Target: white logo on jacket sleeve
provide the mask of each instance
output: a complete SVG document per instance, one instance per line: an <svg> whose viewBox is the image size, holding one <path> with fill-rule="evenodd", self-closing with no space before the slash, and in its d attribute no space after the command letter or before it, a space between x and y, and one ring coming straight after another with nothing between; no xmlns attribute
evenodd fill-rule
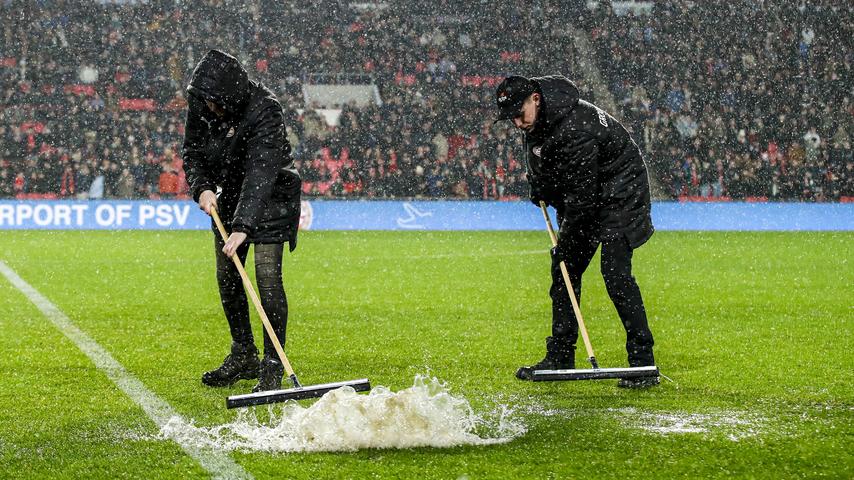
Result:
<svg viewBox="0 0 854 480"><path fill-rule="evenodd" d="M607 128L608 126L606 114L604 111L597 107L596 107L599 123L603 126Z"/></svg>
<svg viewBox="0 0 854 480"><path fill-rule="evenodd" d="M541 157L542 146L536 146L532 148L532 152L535 156L540 157Z"/></svg>

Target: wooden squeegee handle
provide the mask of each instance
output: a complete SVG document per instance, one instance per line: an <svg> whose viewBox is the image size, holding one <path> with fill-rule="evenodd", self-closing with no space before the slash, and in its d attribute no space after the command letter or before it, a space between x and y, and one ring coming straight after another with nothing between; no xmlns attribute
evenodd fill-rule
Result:
<svg viewBox="0 0 854 480"><path fill-rule="evenodd" d="M283 365L289 377L295 377L295 374L285 354L282 346L265 312L258 296L237 254L231 255L231 257L242 279L244 286L250 297L268 334ZM222 237L225 243L228 239L228 234L223 225L217 212L216 208L211 208L211 214Z"/></svg>
<svg viewBox="0 0 854 480"><path fill-rule="evenodd" d="M598 368L593 349L582 316L566 266L562 259L559 263L563 278L567 287L568 294L573 308L588 356L588 359L594 368ZM553 247L557 247L558 240L550 219L545 202L540 201L540 206L546 223Z"/></svg>

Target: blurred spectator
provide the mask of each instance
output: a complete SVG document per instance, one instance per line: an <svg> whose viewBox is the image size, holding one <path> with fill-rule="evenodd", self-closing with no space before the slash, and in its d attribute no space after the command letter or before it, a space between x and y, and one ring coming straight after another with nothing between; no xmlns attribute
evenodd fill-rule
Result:
<svg viewBox="0 0 854 480"><path fill-rule="evenodd" d="M14 192L15 192L13 183L13 179L9 172L9 170L5 168L0 168L0 198L7 198L13 196Z"/></svg>
<svg viewBox="0 0 854 480"><path fill-rule="evenodd" d="M76 193L76 184L74 171L72 166L69 163L64 169L60 179L60 186L59 193L61 197L74 197Z"/></svg>
<svg viewBox="0 0 854 480"><path fill-rule="evenodd" d="M129 167L124 167L121 172L117 180L115 195L118 198L135 198L136 194L135 181Z"/></svg>
<svg viewBox="0 0 854 480"><path fill-rule="evenodd" d="M96 176L92 181L89 187L88 194L88 199L93 200L100 200L104 198L105 194L105 176L101 173Z"/></svg>
<svg viewBox="0 0 854 480"><path fill-rule="evenodd" d="M174 199L178 192L178 175L174 170L170 161L164 160L161 165L162 171L159 176L158 183L158 192L161 199Z"/></svg>

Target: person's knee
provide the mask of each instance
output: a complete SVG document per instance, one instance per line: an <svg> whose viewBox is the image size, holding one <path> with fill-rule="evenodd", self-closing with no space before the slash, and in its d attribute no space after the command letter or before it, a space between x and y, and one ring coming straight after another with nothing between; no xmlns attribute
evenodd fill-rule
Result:
<svg viewBox="0 0 854 480"><path fill-rule="evenodd" d="M271 292L275 293L279 291L283 291L283 283L280 275L261 275L256 272L257 282L259 291L266 293L267 292Z"/></svg>
<svg viewBox="0 0 854 480"><path fill-rule="evenodd" d="M228 282L220 282L219 285L220 296L223 303L230 304L234 303L241 304L245 304L246 300L245 292L243 289L242 283Z"/></svg>
<svg viewBox="0 0 854 480"><path fill-rule="evenodd" d="M627 271L620 272L618 271L606 271L602 273L607 293L608 292L611 297L618 296L625 296L627 292L636 288L636 283L635 279L631 273Z"/></svg>
<svg viewBox="0 0 854 480"><path fill-rule="evenodd" d="M224 268L217 268L217 280L221 289L233 289L242 285L240 276L234 269Z"/></svg>
<svg viewBox="0 0 854 480"><path fill-rule="evenodd" d="M264 289L281 287L282 283L281 267L273 262L263 263L256 263L256 277L259 289Z"/></svg>
<svg viewBox="0 0 854 480"><path fill-rule="evenodd" d="M259 283L272 284L281 284L282 260L282 244L263 244L255 246L255 262L256 276Z"/></svg>

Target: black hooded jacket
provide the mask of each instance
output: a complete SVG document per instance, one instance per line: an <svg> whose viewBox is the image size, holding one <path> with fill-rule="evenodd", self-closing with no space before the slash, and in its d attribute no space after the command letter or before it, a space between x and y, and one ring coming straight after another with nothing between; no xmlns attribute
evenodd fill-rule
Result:
<svg viewBox="0 0 854 480"><path fill-rule="evenodd" d="M218 50L210 50L196 66L187 89L189 106L185 126L183 152L186 175L193 197L197 202L203 190L221 191L217 202L222 221L234 231L246 232L251 243L290 243L291 250L295 249L300 210L301 179L294 166L289 143L286 138L282 107L273 93L262 85L249 79L247 73L235 58ZM225 117L220 117L207 108L205 100L210 100L225 109Z"/></svg>
<svg viewBox="0 0 854 480"><path fill-rule="evenodd" d="M652 236L651 203L648 174L639 149L626 130L616 119L595 105L580 99L577 87L563 75L532 78L542 98L539 113L533 129L525 134L528 172L533 197L542 199L557 209L562 216L561 233L591 231L601 240L624 235L633 248L640 246Z"/></svg>

